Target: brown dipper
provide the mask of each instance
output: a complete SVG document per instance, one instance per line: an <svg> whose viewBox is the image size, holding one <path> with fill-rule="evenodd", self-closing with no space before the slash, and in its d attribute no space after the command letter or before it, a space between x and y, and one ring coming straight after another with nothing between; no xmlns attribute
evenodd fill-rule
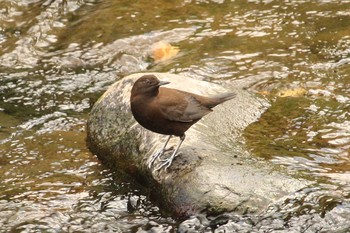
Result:
<svg viewBox="0 0 350 233"><path fill-rule="evenodd" d="M158 170L165 166L165 170L170 166L185 138L185 132L194 124L204 116L211 112L213 107L235 97L235 93L227 93L221 94L211 97L206 97L191 93L179 90L163 87L159 87L170 82L160 81L153 75L144 75L136 81L132 87L130 100L132 113L137 122L145 128L151 131L161 134L169 135L163 147L153 155L149 163L149 167L151 167L152 163L167 150L166 147L172 135L180 137L180 141L172 155L155 169Z"/></svg>

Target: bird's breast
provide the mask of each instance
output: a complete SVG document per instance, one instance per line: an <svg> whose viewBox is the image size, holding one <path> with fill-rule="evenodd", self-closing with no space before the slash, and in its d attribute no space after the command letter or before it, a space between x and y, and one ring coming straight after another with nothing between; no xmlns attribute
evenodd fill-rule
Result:
<svg viewBox="0 0 350 233"><path fill-rule="evenodd" d="M171 135L182 136L187 129L194 123L186 123L174 121L168 119L164 115L160 110L158 104L156 100L152 101L148 101L135 99L131 101L131 107L132 113L135 119L140 125L149 130L158 133L167 135Z"/></svg>

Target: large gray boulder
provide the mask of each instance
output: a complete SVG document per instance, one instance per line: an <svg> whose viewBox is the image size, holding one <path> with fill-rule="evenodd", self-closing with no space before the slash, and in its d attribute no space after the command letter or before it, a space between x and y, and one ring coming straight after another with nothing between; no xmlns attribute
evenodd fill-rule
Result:
<svg viewBox="0 0 350 233"><path fill-rule="evenodd" d="M150 186L163 205L177 215L186 216L202 212L218 213L222 211L253 212L258 212L278 199L305 186L306 182L289 176L281 169L266 161L256 158L247 151L242 134L243 130L251 123L257 120L269 105L264 99L255 96L246 91L229 86L224 87L216 84L192 79L179 75L163 73L153 73L161 80L171 81L168 87L175 88L203 95L211 95L228 91L237 93L237 97L214 108L213 112L209 114L187 131L185 141L180 149L181 153L167 170L154 171L148 168L146 164L152 154L165 142L166 136L153 133L145 129L135 122L131 113L129 100L132 84L145 73L138 73L126 77L112 85L96 103L93 108L89 117L87 127L89 148L112 169L122 169L132 175L145 185ZM179 138L173 137L169 145L174 145L178 143Z"/></svg>

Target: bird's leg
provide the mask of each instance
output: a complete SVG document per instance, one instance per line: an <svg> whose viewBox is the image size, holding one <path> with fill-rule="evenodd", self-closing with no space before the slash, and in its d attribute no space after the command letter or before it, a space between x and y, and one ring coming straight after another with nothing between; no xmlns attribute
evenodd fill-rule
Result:
<svg viewBox="0 0 350 233"><path fill-rule="evenodd" d="M178 154L179 153L177 153L181 145L185 138L185 135L184 135L180 137L180 141L175 150L169 158L167 159L155 169L155 171L159 170L163 167L165 167L165 170L171 165L174 159Z"/></svg>
<svg viewBox="0 0 350 233"><path fill-rule="evenodd" d="M148 164L148 166L150 169L154 161L166 151L166 149L165 149L172 135L169 135L169 136L166 141L162 148L160 149L152 155L151 159Z"/></svg>

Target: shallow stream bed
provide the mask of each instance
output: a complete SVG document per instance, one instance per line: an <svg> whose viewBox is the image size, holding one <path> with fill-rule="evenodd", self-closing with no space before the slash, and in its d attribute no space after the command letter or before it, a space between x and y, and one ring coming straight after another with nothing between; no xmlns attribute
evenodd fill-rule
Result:
<svg viewBox="0 0 350 233"><path fill-rule="evenodd" d="M0 8L0 232L131 232L152 230L156 232L211 232L309 232L349 232L350 226L350 54L350 1L315 0L311 1L235 0L162 0L152 4L148 1L108 0L1 0ZM265 212L258 215L239 215L231 213L217 217L211 216L186 219L175 219L165 210L159 208L156 201L149 198L147 189L122 172L107 170L86 147L85 123L92 105L112 83L126 75L144 71L175 73L223 84L232 82L270 100L271 106L258 122L251 125L244 131L245 144L253 155L285 168L291 176L310 180L313 184L268 208ZM152 45L160 41L167 42L179 48L179 55L164 62L155 62L150 55Z"/></svg>

